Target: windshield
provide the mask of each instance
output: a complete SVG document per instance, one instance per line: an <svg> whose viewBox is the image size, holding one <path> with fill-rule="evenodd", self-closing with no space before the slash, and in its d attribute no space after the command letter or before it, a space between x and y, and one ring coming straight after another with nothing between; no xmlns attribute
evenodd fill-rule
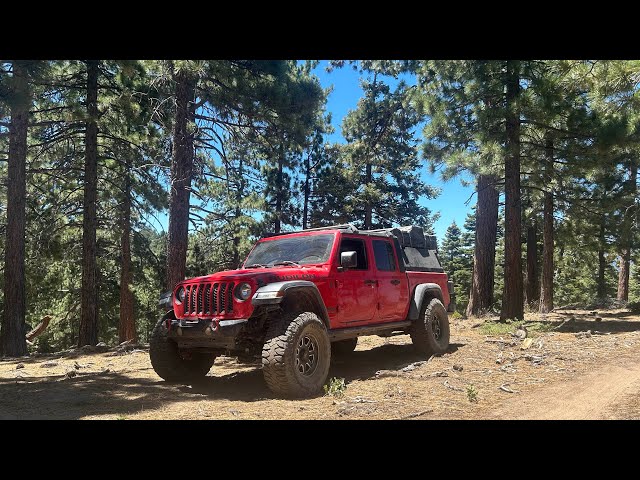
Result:
<svg viewBox="0 0 640 480"><path fill-rule="evenodd" d="M335 236L334 234L321 234L317 235L289 237L261 242L257 244L247 258L244 264L245 268L255 265L266 266L273 266L273 264L283 262L293 262L297 264L326 263L329 259Z"/></svg>

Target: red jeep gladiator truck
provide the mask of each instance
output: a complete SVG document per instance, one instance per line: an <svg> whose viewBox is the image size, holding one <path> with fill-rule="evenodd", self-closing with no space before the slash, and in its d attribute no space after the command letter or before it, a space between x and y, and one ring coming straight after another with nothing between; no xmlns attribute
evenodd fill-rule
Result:
<svg viewBox="0 0 640 480"><path fill-rule="evenodd" d="M161 298L160 303L167 311L157 324L150 339L150 359L155 372L166 381L191 382L207 375L217 355L236 355L240 360L261 358L264 377L269 388L279 396L303 397L318 394L327 380L332 355L345 354L354 350L359 336L409 334L417 351L426 356L445 353L449 344L449 325L447 312L454 309L452 286L438 261L435 237L424 235L422 229L416 226L363 231L348 224L270 236L257 242L241 268L185 280Z"/></svg>

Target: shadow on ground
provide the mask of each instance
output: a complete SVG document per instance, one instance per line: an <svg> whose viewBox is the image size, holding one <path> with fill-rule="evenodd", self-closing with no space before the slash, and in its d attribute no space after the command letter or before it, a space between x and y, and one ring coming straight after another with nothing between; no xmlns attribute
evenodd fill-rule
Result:
<svg viewBox="0 0 640 480"><path fill-rule="evenodd" d="M120 418L146 410L156 410L174 402L196 402L203 399L212 400L216 399L249 402L278 398L267 389L259 366L244 366L228 360L215 364L211 375L192 385L171 384L158 378L136 377L134 372L122 374L116 372L79 374L72 378L66 378L62 375L41 377L0 378L0 419L76 419L88 416L103 415L113 415ZM330 371L330 376L343 377L349 382L373 377L378 370L399 370L410 363L425 359L414 352L412 345L387 344L369 350L357 351L334 359ZM453 353L464 344L452 344L446 354ZM227 373L230 368L242 369Z"/></svg>
<svg viewBox="0 0 640 480"><path fill-rule="evenodd" d="M331 368L329 373L330 377L344 377L347 382L355 380L362 380L374 377L376 372L380 370L399 370L411 363L426 360L424 356L417 353L411 344L398 345L396 344L386 344L369 350L357 351L333 359ZM446 354L450 354L455 352L465 344L450 344Z"/></svg>

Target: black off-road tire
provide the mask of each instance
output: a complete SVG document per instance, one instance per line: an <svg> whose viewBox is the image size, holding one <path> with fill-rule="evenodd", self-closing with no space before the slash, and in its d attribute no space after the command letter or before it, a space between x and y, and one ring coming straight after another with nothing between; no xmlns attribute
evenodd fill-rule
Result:
<svg viewBox="0 0 640 480"><path fill-rule="evenodd" d="M450 328L446 309L440 300L436 298L424 300L419 317L414 323L410 331L412 342L416 350L422 355L428 356L435 355L440 355L446 352L449 346L450 334Z"/></svg>
<svg viewBox="0 0 640 480"><path fill-rule="evenodd" d="M268 387L278 395L297 398L313 396L320 392L327 379L331 358L331 345L325 325L315 313L309 312L292 312L283 314L280 318L273 318L267 329L266 339L262 351L263 374ZM309 365L310 351L309 344L313 344L314 357L313 364L306 373L301 372L300 368L305 369ZM300 361L300 355L304 356L306 351L309 355L302 364Z"/></svg>
<svg viewBox="0 0 640 480"><path fill-rule="evenodd" d="M356 349L358 338L355 338L337 341L331 343L331 352L333 356L347 355L351 353Z"/></svg>
<svg viewBox="0 0 640 480"><path fill-rule="evenodd" d="M160 318L153 331L149 343L149 353L152 366L155 371L160 377L169 382L188 383L204 378L212 367L216 357L212 354L200 353L191 353L188 358L183 358L179 351L177 344L166 336L168 332L166 325L167 318L173 318L170 313Z"/></svg>

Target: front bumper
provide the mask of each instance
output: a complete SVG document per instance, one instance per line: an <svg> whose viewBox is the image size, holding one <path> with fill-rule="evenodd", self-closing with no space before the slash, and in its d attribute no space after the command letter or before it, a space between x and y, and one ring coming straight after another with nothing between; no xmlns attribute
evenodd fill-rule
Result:
<svg viewBox="0 0 640 480"><path fill-rule="evenodd" d="M236 345L236 339L247 323L248 319L241 318L241 319L217 320L219 319L199 319L195 320L181 319L167 319L168 336L178 344L179 348L211 348L234 349Z"/></svg>

